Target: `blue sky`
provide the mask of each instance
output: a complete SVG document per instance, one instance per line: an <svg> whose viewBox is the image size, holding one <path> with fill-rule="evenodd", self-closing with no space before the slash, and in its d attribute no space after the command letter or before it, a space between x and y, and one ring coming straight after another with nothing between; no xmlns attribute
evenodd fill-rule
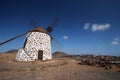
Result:
<svg viewBox="0 0 120 80"><path fill-rule="evenodd" d="M120 5L120 1L118 0L0 0L0 42L15 36L28 30L33 29L33 27L28 25L33 18L37 21L37 25L41 26L45 28L50 24L55 17L59 17L59 21L53 32L51 34L54 38L53 42L52 43L52 50L53 52L59 50L72 54L95 54L116 55L120 55ZM0 46L0 52L6 51L12 49L17 49L21 48L24 42L24 40L25 36L22 37L6 44Z"/></svg>

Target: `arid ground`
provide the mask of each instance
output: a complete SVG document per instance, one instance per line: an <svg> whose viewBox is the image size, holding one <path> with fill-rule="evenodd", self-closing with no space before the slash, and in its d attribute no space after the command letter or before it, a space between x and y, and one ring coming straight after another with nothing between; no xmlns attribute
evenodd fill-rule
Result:
<svg viewBox="0 0 120 80"><path fill-rule="evenodd" d="M92 66L84 65L79 64L79 61L75 61L77 60L69 58L62 57L64 58L53 58L53 60L45 61L44 61L26 62L18 62L14 61L15 55L16 54L12 54L6 53L8 54L4 54L0 55L0 80L120 80L120 72L116 72L111 70L105 70L104 68Z"/></svg>

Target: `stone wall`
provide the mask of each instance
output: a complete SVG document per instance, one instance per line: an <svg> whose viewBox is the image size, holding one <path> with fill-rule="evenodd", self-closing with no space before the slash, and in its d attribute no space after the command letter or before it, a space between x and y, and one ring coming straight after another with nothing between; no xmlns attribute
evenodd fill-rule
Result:
<svg viewBox="0 0 120 80"><path fill-rule="evenodd" d="M40 32L29 32L26 37L26 40L25 47L21 49L20 48L16 57L16 60L19 61L25 61L25 62L29 61L33 61L38 60L38 51L41 50L43 51L43 60L45 60L52 59L51 48L50 36L48 34Z"/></svg>

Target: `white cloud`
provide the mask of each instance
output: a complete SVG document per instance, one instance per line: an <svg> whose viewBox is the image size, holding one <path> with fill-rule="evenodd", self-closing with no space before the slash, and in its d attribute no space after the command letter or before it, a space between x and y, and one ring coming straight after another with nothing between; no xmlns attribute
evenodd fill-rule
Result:
<svg viewBox="0 0 120 80"><path fill-rule="evenodd" d="M106 23L107 24L94 24L91 26L91 30L94 32L99 31L104 31L110 28L110 24Z"/></svg>
<svg viewBox="0 0 120 80"><path fill-rule="evenodd" d="M114 45L118 45L120 42L119 38L115 38L113 42L112 40L112 44Z"/></svg>
<svg viewBox="0 0 120 80"><path fill-rule="evenodd" d="M85 23L85 24L83 28L84 30L88 30L90 26L90 23Z"/></svg>
<svg viewBox="0 0 120 80"><path fill-rule="evenodd" d="M68 39L68 36L64 35L66 36L63 36L63 39L66 40Z"/></svg>
<svg viewBox="0 0 120 80"><path fill-rule="evenodd" d="M103 24L95 24L85 23L84 27L83 28L84 30L88 30L90 28L93 32L100 31L104 31L110 28L110 24L109 23Z"/></svg>
<svg viewBox="0 0 120 80"><path fill-rule="evenodd" d="M113 41L112 44L114 45L118 45L120 43L117 41Z"/></svg>

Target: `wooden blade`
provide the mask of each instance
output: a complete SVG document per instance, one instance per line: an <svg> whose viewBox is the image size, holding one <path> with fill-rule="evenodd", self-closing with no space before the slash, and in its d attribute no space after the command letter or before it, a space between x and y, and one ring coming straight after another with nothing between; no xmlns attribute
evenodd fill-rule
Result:
<svg viewBox="0 0 120 80"><path fill-rule="evenodd" d="M32 27L32 28L36 28L38 23L35 19L31 19L28 25Z"/></svg>
<svg viewBox="0 0 120 80"><path fill-rule="evenodd" d="M2 45L9 42L18 38L26 34L27 33L22 33L24 34L21 34L12 38L0 43L0 45Z"/></svg>
<svg viewBox="0 0 120 80"><path fill-rule="evenodd" d="M52 28L56 25L59 20L58 18L55 18L52 23L51 26Z"/></svg>
<svg viewBox="0 0 120 80"><path fill-rule="evenodd" d="M59 20L58 18L55 18L52 23L51 25L50 25L46 28L47 32L51 33L53 31L53 27L54 29L56 25Z"/></svg>
<svg viewBox="0 0 120 80"><path fill-rule="evenodd" d="M55 50L56 48L57 51L61 51L63 47L62 43L61 45L60 42L56 42L55 40L52 40L52 44Z"/></svg>

